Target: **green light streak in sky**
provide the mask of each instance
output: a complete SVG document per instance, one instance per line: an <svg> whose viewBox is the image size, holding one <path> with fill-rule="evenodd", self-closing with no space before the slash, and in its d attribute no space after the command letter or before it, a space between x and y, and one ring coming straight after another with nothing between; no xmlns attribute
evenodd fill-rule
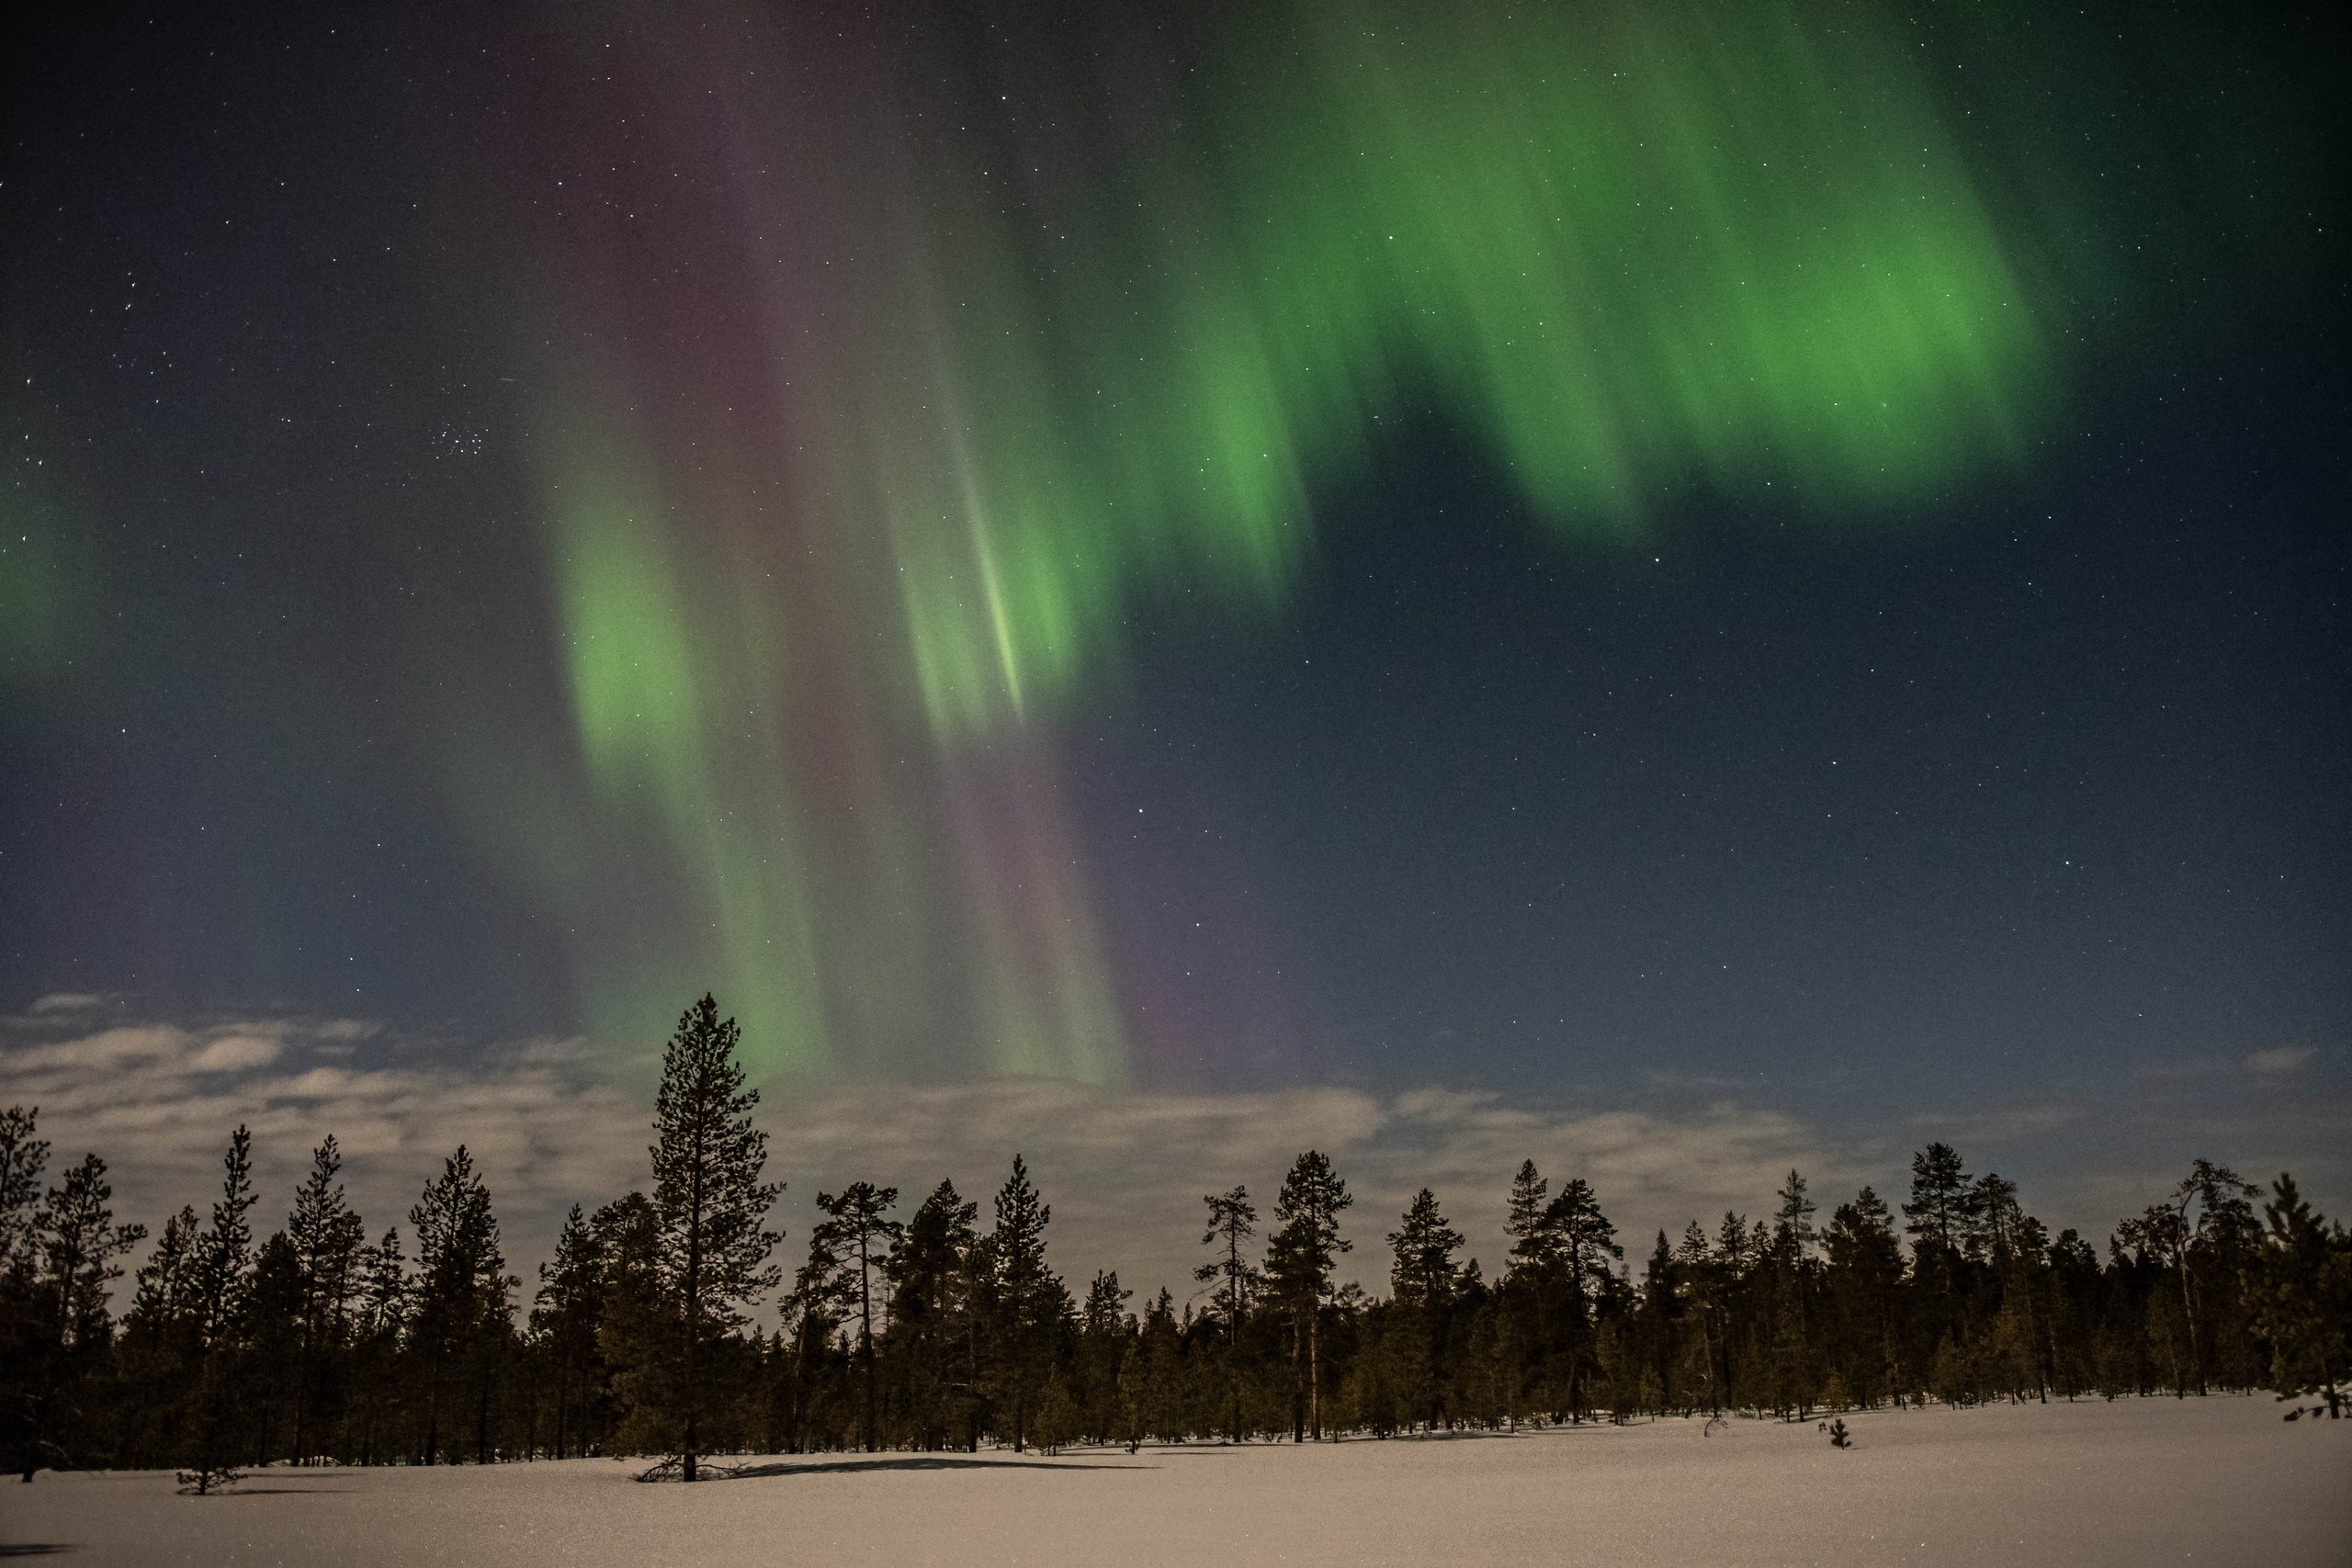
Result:
<svg viewBox="0 0 2352 1568"><path fill-rule="evenodd" d="M581 778L535 795L570 828L535 827L516 854L567 912L602 907L579 949L586 1015L606 1035L655 1038L688 992L717 988L767 1069L895 1069L948 1061L1107 1081L1126 1071L1127 1031L1082 853L1052 765L1052 719L1073 690L1115 667L1129 595L1167 586L1272 611L1308 563L1317 525L1311 501L1367 480L1386 432L1441 421L1476 442L1558 533L1634 537L1651 509L1693 492L1782 498L1809 515L1877 519L2020 461L2055 388L2049 330L1896 28L1859 11L1657 5L1530 9L1318 5L1249 21L1199 71L1188 111L1085 180L1004 176L1056 155L954 134L859 150L811 186L727 186L698 232L738 231L754 297L724 301L742 323L733 342L670 344L626 326L568 335L628 344L616 364L556 365L542 478ZM781 165L800 128L745 110L725 123L742 170ZM628 259L586 272L663 294L675 271ZM650 68L644 101L682 118L704 103ZM618 413L663 407L667 441ZM775 258L776 229L795 233L798 260Z"/></svg>
<svg viewBox="0 0 2352 1568"><path fill-rule="evenodd" d="M956 473L892 498L907 622L930 721L951 730L1018 718L1104 653L1121 597L1135 581L1180 571L1269 595L1295 572L1308 538L1308 486L1360 473L1369 432L1433 403L1482 439L1558 528L1623 530L1660 491L1701 483L1738 491L1770 480L1821 506L1883 508L2015 457L2049 378L2034 309L1908 61L1868 28L1809 28L1780 8L1603 8L1484 19L1459 8L1323 6L1301 13L1299 58L1232 70L1204 104L1214 156L1167 149L1152 165L1201 168L1197 179L1094 197L1022 232L949 211L937 249L967 259L933 287L949 348L925 410L961 409L942 426L899 432L885 463L921 474L928 444L953 441Z"/></svg>
<svg viewBox="0 0 2352 1568"><path fill-rule="evenodd" d="M68 505L66 488L45 461L20 454L0 493L0 693L51 696L62 690L77 660L91 646L100 599L100 568L95 533L81 507ZM35 423L30 412L13 397L0 406L18 429Z"/></svg>
<svg viewBox="0 0 2352 1568"><path fill-rule="evenodd" d="M592 439L572 439L549 492L560 545L555 556L570 689L591 784L606 814L640 822L663 847L669 871L694 894L678 925L585 979L592 1015L635 1032L659 1026L654 999L676 989L678 973L707 974L737 1009L766 1024L772 1040L822 1038L797 818L773 734L741 720L763 694L786 684L769 636L772 607L743 600L724 582L694 583L667 546L662 497L643 482L653 467L607 427Z"/></svg>

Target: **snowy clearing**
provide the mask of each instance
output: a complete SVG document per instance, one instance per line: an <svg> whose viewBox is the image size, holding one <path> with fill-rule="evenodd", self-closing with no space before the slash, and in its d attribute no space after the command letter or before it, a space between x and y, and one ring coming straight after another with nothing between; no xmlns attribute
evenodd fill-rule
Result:
<svg viewBox="0 0 2352 1568"><path fill-rule="evenodd" d="M2352 1560L2352 1422L2283 1422L2269 1398L2218 1397L1850 1415L1856 1447L1839 1452L1814 1427L1741 1419L1708 1437L1695 1419L1532 1433L1310 1444L1076 1450L1058 1455L838 1454L745 1461L740 1477L689 1488L633 1484L637 1465L598 1460L480 1468L267 1471L211 1499L175 1496L170 1476L147 1472L53 1475L0 1490L0 1557L62 1550L77 1563L401 1564L1280 1563L2051 1563L2258 1562L2278 1568Z"/></svg>

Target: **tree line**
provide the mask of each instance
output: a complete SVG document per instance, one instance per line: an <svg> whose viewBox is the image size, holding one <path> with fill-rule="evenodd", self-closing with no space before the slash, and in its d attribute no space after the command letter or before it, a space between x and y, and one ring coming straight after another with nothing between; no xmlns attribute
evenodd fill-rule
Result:
<svg viewBox="0 0 2352 1568"><path fill-rule="evenodd" d="M786 1285L767 1216L776 1197L729 1021L707 996L685 1013L664 1053L649 1190L571 1212L526 1303L506 1262L490 1192L465 1147L452 1153L399 1225L371 1235L345 1198L334 1139L321 1144L280 1226L256 1242L251 1141L243 1126L229 1138L218 1196L167 1218L117 1321L113 1290L147 1233L114 1218L104 1162L92 1154L44 1189L48 1149L28 1110L0 1111L0 1445L26 1481L43 1466L175 1467L200 1492L260 1463L449 1463L598 1455L655 1455L653 1473L695 1480L713 1453L1311 1438L1736 1412L1793 1416L1870 1406L2266 1389L2339 1416L2352 1363L2352 1235L2314 1213L2286 1174L2267 1193L2208 1160L2098 1248L2071 1229L2052 1235L2008 1182L1933 1143L1913 1158L1907 1199L1893 1208L1867 1186L1822 1222L1804 1177L1792 1170L1769 1213L1660 1234L1634 1266L1589 1183L1521 1165L1504 1197L1510 1250L1489 1278L1427 1188L1384 1233L1390 1290L1379 1299L1337 1279L1354 1199L1325 1155L1300 1154L1264 1211L1244 1186L1204 1197L1196 1292L1141 1303L1107 1270L1076 1291L1046 1260L1049 1208L1017 1155L982 1225L979 1207L945 1180L915 1202L865 1180L817 1196L820 1216ZM749 1310L783 1286L775 1327L753 1326Z"/></svg>

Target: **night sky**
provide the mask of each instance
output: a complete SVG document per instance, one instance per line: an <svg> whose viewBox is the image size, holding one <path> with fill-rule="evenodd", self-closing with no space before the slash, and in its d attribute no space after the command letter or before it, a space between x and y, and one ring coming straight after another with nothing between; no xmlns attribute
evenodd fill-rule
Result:
<svg viewBox="0 0 2352 1568"><path fill-rule="evenodd" d="M2228 1092L2344 1109L2352 1019L2352 721L2342 154L2323 112L2344 60L2316 9L1889 6L859 6L69 7L12 43L0 242L0 409L9 463L0 553L0 1010L70 992L153 1020L300 1013L479 1044L577 1036L649 1060L679 1007L714 988L775 1082L1043 1076L1154 1093L1330 1083L1645 1104L1731 1098L1801 1114L1834 1138L1973 1109ZM2209 1151L2258 1168L2324 1145L2304 1122L2272 1145Z"/></svg>

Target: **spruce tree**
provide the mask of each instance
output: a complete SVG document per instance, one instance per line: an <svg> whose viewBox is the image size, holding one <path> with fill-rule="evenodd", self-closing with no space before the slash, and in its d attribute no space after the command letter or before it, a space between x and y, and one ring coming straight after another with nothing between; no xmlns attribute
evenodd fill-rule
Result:
<svg viewBox="0 0 2352 1568"><path fill-rule="evenodd" d="M490 1193L463 1145L446 1160L443 1173L427 1186L409 1215L417 1235L418 1274L409 1335L413 1352L424 1361L424 1425L422 1455L424 1464L437 1463L444 1455L443 1417L454 1419L469 1409L474 1417L476 1460L487 1460L487 1417L496 1359L511 1328L509 1291L520 1281L507 1275Z"/></svg>
<svg viewBox="0 0 2352 1568"><path fill-rule="evenodd" d="M266 1463L277 1457L289 1421L286 1418L294 1402L301 1311L300 1269L295 1250L283 1232L273 1232L257 1248L241 1329L243 1369L239 1381L239 1400L244 1429L240 1440L257 1462Z"/></svg>
<svg viewBox="0 0 2352 1568"><path fill-rule="evenodd" d="M198 1359L195 1345L196 1254L202 1227L192 1205L184 1205L165 1224L150 1257L136 1271L134 1292L119 1343L117 1365L130 1395L123 1415L124 1461L131 1468L151 1468L178 1462L187 1417L194 1404L192 1381Z"/></svg>
<svg viewBox="0 0 2352 1568"><path fill-rule="evenodd" d="M10 1376L28 1431L17 1434L19 1473L28 1483L41 1461L62 1462L87 1421L81 1396L103 1365L113 1335L107 1307L109 1286L124 1272L118 1260L145 1237L143 1226L115 1222L104 1160L91 1153L46 1194L33 1223L33 1259L28 1303L9 1288L7 1303L16 1321L7 1332L17 1361Z"/></svg>
<svg viewBox="0 0 2352 1568"><path fill-rule="evenodd" d="M1543 1272L1556 1260L1558 1239L1549 1215L1548 1181L1541 1176L1531 1158L1515 1172L1508 1200L1506 1230L1512 1239L1508 1269L1514 1274Z"/></svg>
<svg viewBox="0 0 2352 1568"><path fill-rule="evenodd" d="M553 1457L560 1461L573 1451L587 1452L584 1416L603 1382L596 1337L604 1313L607 1258L602 1237L584 1217L580 1204L573 1202L559 1233L553 1259L538 1265L539 1287L529 1322L534 1338L553 1376Z"/></svg>
<svg viewBox="0 0 2352 1568"><path fill-rule="evenodd" d="M1408 1420L1426 1420L1433 1427L1445 1416L1443 1392L1448 1373L1446 1352L1461 1274L1453 1258L1465 1238L1446 1221L1430 1188L1421 1188L1401 1219L1399 1230L1385 1236L1392 1251L1391 1284L1395 1315L1400 1319L1396 1331L1409 1341L1394 1358L1403 1395L1409 1403Z"/></svg>
<svg viewBox="0 0 2352 1568"><path fill-rule="evenodd" d="M1674 1255L1674 1277L1682 1318L1697 1331L1690 1348L1695 1364L1695 1392L1712 1416L1720 1413L1725 1405L1724 1350L1724 1281L1719 1260L1711 1250L1703 1226L1695 1218L1688 1223Z"/></svg>
<svg viewBox="0 0 2352 1568"><path fill-rule="evenodd" d="M251 1134L242 1123L233 1132L223 1162L222 1192L213 1205L209 1225L195 1243L193 1261L193 1337L197 1371L192 1418L194 1466L180 1474L181 1485L201 1495L239 1477L227 1464L232 1377L236 1371L245 1303L251 1282L252 1238L248 1214L255 1201L251 1179Z"/></svg>
<svg viewBox="0 0 2352 1568"><path fill-rule="evenodd" d="M1140 1353L1130 1364L1131 1375L1127 1395L1132 1407L1130 1431L1131 1446L1146 1435L1163 1440L1178 1440L1190 1434L1184 1400L1183 1333L1170 1292L1164 1286L1147 1311L1139 1327Z"/></svg>
<svg viewBox="0 0 2352 1568"><path fill-rule="evenodd" d="M1644 1270L1638 1321L1644 1381L1655 1386L1655 1399L1646 1407L1661 1416L1676 1404L1679 1292L1673 1249L1664 1230L1660 1229Z"/></svg>
<svg viewBox="0 0 2352 1568"><path fill-rule="evenodd" d="M363 1463L377 1460L379 1441L388 1440L402 1392L399 1375L401 1348L413 1297L407 1264L397 1226L388 1227L376 1246L364 1248L359 1258L353 1346L353 1383L356 1431L352 1434L353 1450Z"/></svg>
<svg viewBox="0 0 2352 1568"><path fill-rule="evenodd" d="M1392 1249L1391 1288L1396 1302L1425 1307L1437 1308L1452 1299L1459 1273L1452 1256L1464 1244L1464 1236L1447 1223L1430 1188L1420 1189L1402 1217L1399 1230L1385 1236Z"/></svg>
<svg viewBox="0 0 2352 1568"><path fill-rule="evenodd" d="M1119 1434L1119 1380L1135 1342L1136 1324L1124 1305L1132 1293L1122 1286L1115 1271L1098 1270L1090 1285L1080 1316L1076 1362L1069 1380L1078 1409L1080 1433L1103 1442Z"/></svg>
<svg viewBox="0 0 2352 1568"><path fill-rule="evenodd" d="M666 1371L661 1390L683 1480L697 1480L704 1418L720 1394L721 1364L711 1348L745 1322L744 1309L780 1282L770 1255L780 1236L764 1224L783 1184L762 1181L767 1141L750 1115L760 1100L735 1055L740 1032L733 1019L720 1021L714 998L707 994L684 1014L666 1049L656 1109L652 1203L661 1226L655 1269L666 1309Z"/></svg>
<svg viewBox="0 0 2352 1568"><path fill-rule="evenodd" d="M349 1305L358 1285L357 1271L366 1235L359 1216L351 1211L340 1178L340 1153L334 1137L330 1134L314 1151L312 1169L299 1191L285 1231L296 1263L298 1331L293 1371L292 1454L298 1463L311 1462L316 1444L316 1413L338 1395L347 1342Z"/></svg>
<svg viewBox="0 0 2352 1568"><path fill-rule="evenodd" d="M1837 1376L1860 1403L1873 1403L1883 1394L1902 1395L1901 1291L1905 1266L1888 1207L1867 1185L1851 1203L1838 1205L1823 1237L1828 1262L1828 1291L1838 1322L1832 1353Z"/></svg>
<svg viewBox="0 0 2352 1568"><path fill-rule="evenodd" d="M942 1180L916 1211L884 1265L889 1285L888 1357L906 1402L917 1445L927 1450L944 1447L952 1429L969 1427L976 1379L971 1264L976 1240L977 1204L963 1201L951 1181Z"/></svg>
<svg viewBox="0 0 2352 1568"><path fill-rule="evenodd" d="M1352 1249L1352 1243L1338 1235L1338 1215L1353 1201L1328 1159L1317 1150L1302 1152L1285 1178L1274 1209L1279 1226L1270 1247L1270 1273L1293 1319L1295 1362L1304 1338L1306 1410L1294 1416L1294 1441L1302 1438L1302 1424L1321 1440L1321 1419L1320 1330L1324 1304L1333 1295L1333 1271L1338 1255Z"/></svg>
<svg viewBox="0 0 2352 1568"><path fill-rule="evenodd" d="M989 1239L999 1388L1007 1404L1011 1433L1016 1452L1025 1448L1036 1400L1051 1367L1054 1329L1067 1293L1044 1260L1044 1231L1051 1213L1031 1181L1023 1159L1016 1154L1010 1175L994 1200L995 1226Z"/></svg>

